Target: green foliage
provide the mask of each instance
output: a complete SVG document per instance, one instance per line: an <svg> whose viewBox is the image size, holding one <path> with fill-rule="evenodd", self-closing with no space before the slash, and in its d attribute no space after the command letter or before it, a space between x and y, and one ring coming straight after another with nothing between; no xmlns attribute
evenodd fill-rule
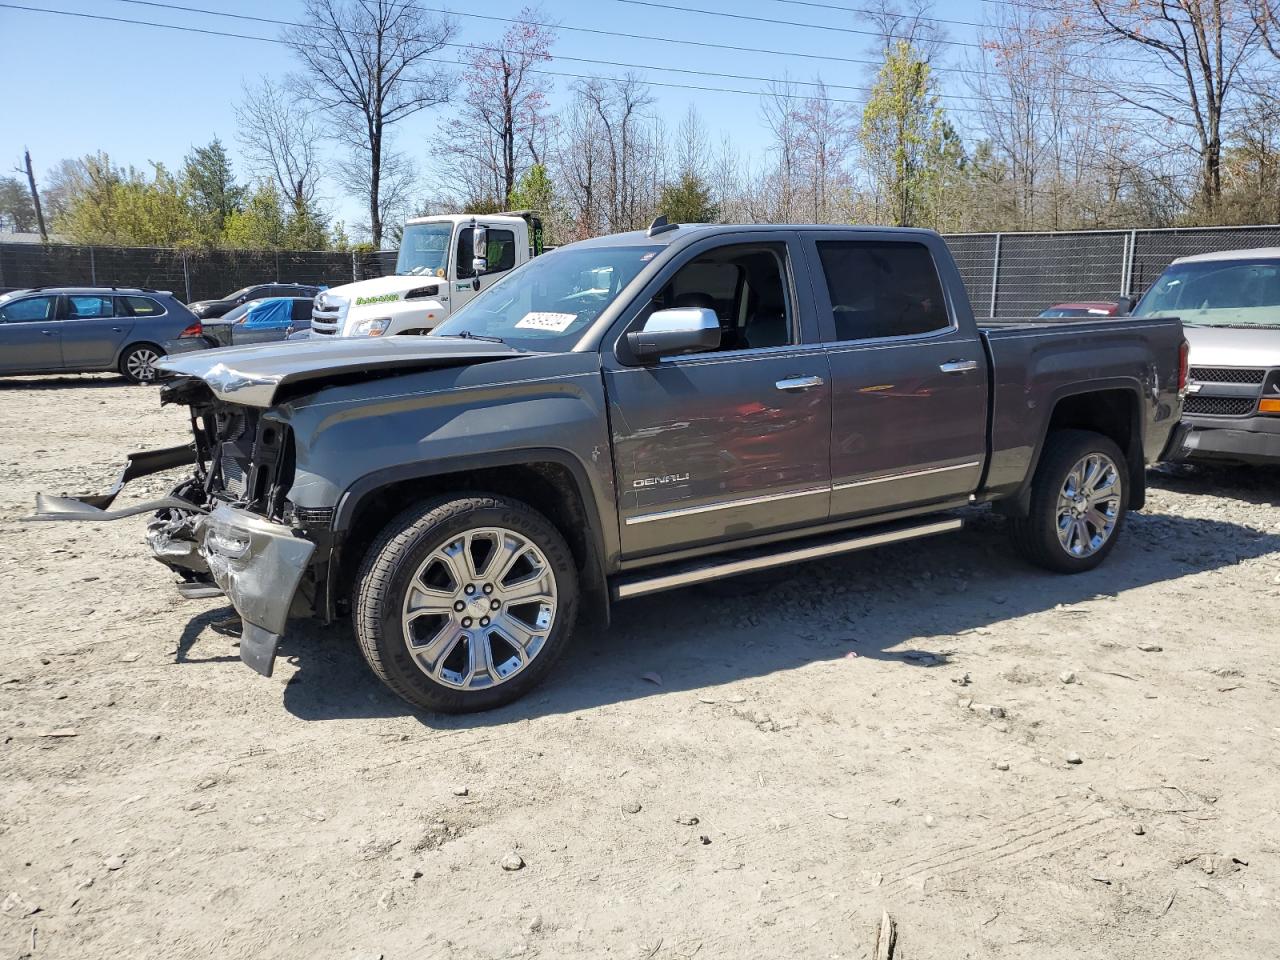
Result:
<svg viewBox="0 0 1280 960"><path fill-rule="evenodd" d="M331 246L325 216L307 206L297 211L281 198L274 184L264 183L249 190L235 184L225 151L216 140L205 148L197 148L188 159L181 178L173 176L162 164L156 164L150 177L132 168L117 167L104 152L62 165L60 211L54 221L53 230L81 243L195 248L288 249L323 250Z"/></svg>
<svg viewBox="0 0 1280 960"><path fill-rule="evenodd" d="M229 217L241 210L245 201L246 189L236 184L229 155L217 137L204 147L195 147L185 160L183 186L194 213L204 221L204 232L215 236L223 230Z"/></svg>
<svg viewBox="0 0 1280 960"><path fill-rule="evenodd" d="M508 199L508 209L517 210L531 210L546 217L551 211L555 201L554 185L544 164L534 164L519 177Z"/></svg>
<svg viewBox="0 0 1280 960"><path fill-rule="evenodd" d="M938 225L943 219L942 201L949 185L965 167L964 151L954 130L947 124L929 65L909 42L901 40L888 50L863 112L859 137L880 194L886 204L889 221L899 226Z"/></svg>
<svg viewBox="0 0 1280 960"><path fill-rule="evenodd" d="M37 221L34 207L27 184L14 177L2 177L0 181L0 229L21 233L34 232L37 228Z"/></svg>
<svg viewBox="0 0 1280 960"><path fill-rule="evenodd" d="M718 217L718 208L712 201L709 189L694 172L684 172L677 181L662 188L658 204L658 212L665 214L672 223L697 223L714 222Z"/></svg>

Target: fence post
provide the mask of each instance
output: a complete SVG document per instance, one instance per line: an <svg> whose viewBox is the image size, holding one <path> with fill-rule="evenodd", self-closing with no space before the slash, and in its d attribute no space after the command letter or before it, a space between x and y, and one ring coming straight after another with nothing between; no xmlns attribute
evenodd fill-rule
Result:
<svg viewBox="0 0 1280 960"><path fill-rule="evenodd" d="M91 244L88 249L89 253L91 273L91 286L97 286L96 271L96 264L95 259L94 248Z"/></svg>
<svg viewBox="0 0 1280 960"><path fill-rule="evenodd" d="M360 279L357 266L357 255L355 251L351 251L351 265L352 281L355 282Z"/></svg>
<svg viewBox="0 0 1280 960"><path fill-rule="evenodd" d="M185 293L186 297L186 302L190 303L192 299L191 292L191 286L187 253L184 249L181 254L184 278Z"/></svg>
<svg viewBox="0 0 1280 960"><path fill-rule="evenodd" d="M993 266L989 313L989 318L994 319L996 316L996 309L1001 257L1002 237L1002 233L996 233L996 239Z"/></svg>
<svg viewBox="0 0 1280 960"><path fill-rule="evenodd" d="M281 281L280 272L280 265L279 252L278 250L274 252L275 262L275 279L278 284Z"/></svg>
<svg viewBox="0 0 1280 960"><path fill-rule="evenodd" d="M1133 229L1129 233L1125 262L1122 268L1122 287L1121 296L1130 297L1132 293L1133 277L1133 268L1136 255L1136 238L1137 230Z"/></svg>

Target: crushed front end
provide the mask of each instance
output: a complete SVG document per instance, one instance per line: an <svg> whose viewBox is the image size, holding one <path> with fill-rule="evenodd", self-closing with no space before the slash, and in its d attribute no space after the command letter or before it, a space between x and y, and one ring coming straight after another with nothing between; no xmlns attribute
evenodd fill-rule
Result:
<svg viewBox="0 0 1280 960"><path fill-rule="evenodd" d="M188 406L194 442L187 446L132 454L115 487L105 495L78 497L38 496L36 520L107 520L154 511L145 535L155 558L180 575L179 591L189 597L224 594L242 619L241 659L266 677L271 675L276 650L291 613L310 613L307 592L298 590L316 551L316 543L294 528L293 508L287 499L294 472L294 446L289 426L262 408L232 403L218 398L203 380L182 376L161 388L161 403ZM116 511L109 509L118 492L132 479L188 463L194 470L163 499Z"/></svg>

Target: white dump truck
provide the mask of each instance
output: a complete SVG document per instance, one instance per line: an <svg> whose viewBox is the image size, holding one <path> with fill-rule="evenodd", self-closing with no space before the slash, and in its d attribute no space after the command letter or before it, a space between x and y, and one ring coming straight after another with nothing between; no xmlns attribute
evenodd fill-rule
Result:
<svg viewBox="0 0 1280 960"><path fill-rule="evenodd" d="M412 219L405 225L394 274L330 288L315 298L311 328L312 336L368 337L427 333L503 275L542 252L542 225L540 219L528 210L494 215L439 215Z"/></svg>

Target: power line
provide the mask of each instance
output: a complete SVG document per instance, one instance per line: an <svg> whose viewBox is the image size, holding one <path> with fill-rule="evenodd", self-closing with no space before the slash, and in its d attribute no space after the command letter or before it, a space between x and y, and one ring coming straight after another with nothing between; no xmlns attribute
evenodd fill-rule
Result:
<svg viewBox="0 0 1280 960"><path fill-rule="evenodd" d="M777 82L778 78L737 74L649 64L594 59L555 54L552 59L557 60L630 69L651 70L733 80L743 80L767 83ZM310 25L295 21L222 11L201 7L148 0L115 0L117 2L172 11L219 17L286 27L315 29ZM829 83L822 81L788 80L787 83L800 86L872 92L874 88L864 85ZM442 46L466 50L480 50L497 53L513 53L505 48L482 44L446 42ZM966 101L995 102L1012 102L1010 98L940 93L940 98ZM352 31L362 35L372 35L359 31Z"/></svg>
<svg viewBox="0 0 1280 960"><path fill-rule="evenodd" d="M202 35L254 41L286 46L291 46L287 41L277 38L238 33L188 25L182 25L88 13L36 7L10 3L0 3L0 8L136 26L141 26ZM864 102L845 98L823 97L774 91L749 90L659 81L646 78L641 82L654 87L716 93L724 93L757 97L769 95L783 99L831 103L863 108ZM579 80L605 80L621 83L625 78L531 68L530 73ZM948 112L982 114L987 112L976 108L951 107ZM424 61L457 67L454 61L423 57ZM596 61L600 64L625 67L628 65L610 61ZM486 19L507 19L479 15ZM125 0L125 2L141 2L141 0Z"/></svg>
<svg viewBox="0 0 1280 960"><path fill-rule="evenodd" d="M887 36L896 39L912 39L896 35L861 29L778 19L657 2L657 0L613 0L615 2L682 13L688 13L775 25L790 26L806 29L814 29L826 32L836 32L880 38ZM1082 53L1075 55L1087 59L1103 59L1113 62L1133 63L1148 66L1152 63L1150 59L1113 57L1100 54ZM985 46L981 43L932 37L931 42L984 50Z"/></svg>

